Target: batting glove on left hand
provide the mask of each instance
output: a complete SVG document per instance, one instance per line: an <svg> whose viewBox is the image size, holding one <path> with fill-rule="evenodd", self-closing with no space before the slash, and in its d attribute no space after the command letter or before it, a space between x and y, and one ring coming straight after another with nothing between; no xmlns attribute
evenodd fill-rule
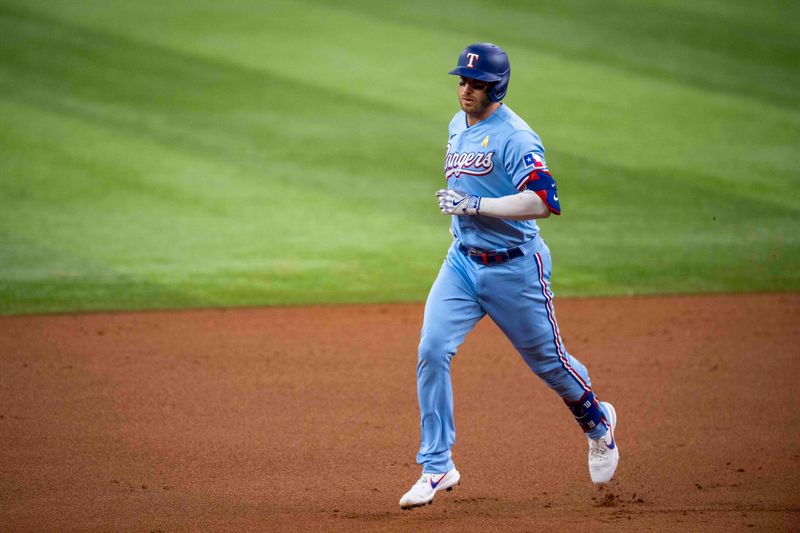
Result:
<svg viewBox="0 0 800 533"><path fill-rule="evenodd" d="M469 195L463 191L447 189L440 189L436 194L441 212L445 215L455 215L459 216L466 215L478 215L480 210L481 197L476 195Z"/></svg>

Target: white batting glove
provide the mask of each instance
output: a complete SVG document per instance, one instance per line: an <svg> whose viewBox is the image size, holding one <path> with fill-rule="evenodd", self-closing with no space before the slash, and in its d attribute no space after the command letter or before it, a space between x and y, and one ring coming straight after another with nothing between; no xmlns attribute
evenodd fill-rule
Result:
<svg viewBox="0 0 800 533"><path fill-rule="evenodd" d="M440 189L436 194L441 212L445 215L454 215L458 216L467 215L477 215L480 209L481 197L476 195L469 195L463 191L447 189Z"/></svg>

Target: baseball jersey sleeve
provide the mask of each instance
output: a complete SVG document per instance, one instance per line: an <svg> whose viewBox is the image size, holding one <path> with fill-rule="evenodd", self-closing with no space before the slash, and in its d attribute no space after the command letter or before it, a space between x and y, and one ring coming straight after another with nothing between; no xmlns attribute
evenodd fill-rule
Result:
<svg viewBox="0 0 800 533"><path fill-rule="evenodd" d="M531 131L520 130L514 133L509 139L506 149L505 159L506 171L512 179L516 191L530 190L536 193L545 203L550 211L557 215L561 214L556 182L550 173L544 157L544 149L538 136Z"/></svg>

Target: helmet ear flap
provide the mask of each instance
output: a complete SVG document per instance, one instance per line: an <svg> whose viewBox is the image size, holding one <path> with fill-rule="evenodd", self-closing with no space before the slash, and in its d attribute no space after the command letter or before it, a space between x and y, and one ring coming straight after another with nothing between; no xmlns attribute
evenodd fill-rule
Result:
<svg viewBox="0 0 800 533"><path fill-rule="evenodd" d="M503 91L498 90L499 82L494 82L489 85L489 87L484 91L491 102L498 102L502 97L501 92Z"/></svg>
<svg viewBox="0 0 800 533"><path fill-rule="evenodd" d="M507 91L507 83L496 82L491 87L488 92L489 99L493 102L500 102L504 98Z"/></svg>
<svg viewBox="0 0 800 533"><path fill-rule="evenodd" d="M503 51L504 65L500 66L506 68L502 71L498 69L498 75L500 76L500 80L493 85L490 95L490 99L494 102L499 102L505 98L508 89L510 78L510 66L507 57Z"/></svg>

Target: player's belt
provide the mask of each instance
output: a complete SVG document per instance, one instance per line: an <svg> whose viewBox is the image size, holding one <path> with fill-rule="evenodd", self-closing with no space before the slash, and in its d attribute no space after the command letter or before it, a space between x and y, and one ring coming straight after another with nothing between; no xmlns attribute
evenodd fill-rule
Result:
<svg viewBox="0 0 800 533"><path fill-rule="evenodd" d="M459 250L474 261L486 265L498 264L525 255L521 248L517 247L504 250L490 250L486 251L467 247L459 243Z"/></svg>

